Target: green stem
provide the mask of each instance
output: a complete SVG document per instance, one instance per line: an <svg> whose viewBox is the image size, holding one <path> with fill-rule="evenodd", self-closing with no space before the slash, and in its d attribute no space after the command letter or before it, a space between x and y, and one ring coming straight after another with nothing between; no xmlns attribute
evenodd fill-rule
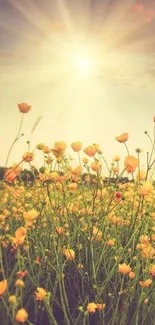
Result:
<svg viewBox="0 0 155 325"><path fill-rule="evenodd" d="M5 170L7 167L10 155L15 143L18 141L20 137L19 137L21 132L22 126L23 125L24 113L22 115L20 124L18 132L9 150L6 160L5 165Z"/></svg>

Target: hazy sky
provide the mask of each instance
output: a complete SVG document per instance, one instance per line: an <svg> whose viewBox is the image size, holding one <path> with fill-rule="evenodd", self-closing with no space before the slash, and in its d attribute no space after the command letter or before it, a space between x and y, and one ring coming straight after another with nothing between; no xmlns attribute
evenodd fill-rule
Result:
<svg viewBox="0 0 155 325"><path fill-rule="evenodd" d="M9 147L17 132L21 117L16 104L24 101L32 105L32 109L25 117L23 128L24 137L14 148L10 157L9 164L19 161L22 155L27 149L26 141L30 139L33 149L36 144L43 142L53 148L54 141L65 140L68 145L68 150L70 154L70 143L77 140L82 141L85 147L95 142L100 144L108 161L116 154L120 154L122 158L126 155L124 146L116 142L115 137L124 132L129 132L129 149L133 155L137 147L144 149L143 155L144 159L150 146L148 139L144 133L146 129L152 134L155 111L155 93L154 89L155 79L155 1L104 0L0 0L0 136L1 140L0 153L0 166L4 165ZM80 70L78 66L78 59L83 57L91 61L92 65L90 71ZM32 135L31 130L39 115L43 117ZM41 164L42 160L37 153L35 164Z"/></svg>

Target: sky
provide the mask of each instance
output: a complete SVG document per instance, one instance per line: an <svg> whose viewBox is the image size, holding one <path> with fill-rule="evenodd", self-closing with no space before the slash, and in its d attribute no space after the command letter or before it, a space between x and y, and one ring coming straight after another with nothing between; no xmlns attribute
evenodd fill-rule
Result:
<svg viewBox="0 0 155 325"><path fill-rule="evenodd" d="M119 155L123 160L126 155L124 145L117 142L114 138L124 132L129 133L128 146L131 154L135 156L135 148L143 148L141 166L145 165L146 159L146 154L151 148L148 138L143 132L147 130L152 137L153 131L153 118L155 114L155 94L154 90L155 74L155 2L148 0L139 1L127 0L54 0L0 0L0 137L1 141L0 150L0 166L4 166L9 148L15 137L19 127L21 116L18 109L17 103L25 102L31 105L31 111L25 115L22 131L24 135L15 145L9 159L9 165L20 161L23 154L27 149L27 141L30 141L32 151L38 143L43 142L52 149L55 141L65 141L68 146L67 153L71 154L70 144L75 141L83 141L83 148L93 143L99 143L106 159L109 163L115 155ZM43 162L39 152L35 156L34 164L39 167ZM38 117L42 118L33 133L30 133ZM73 163L77 163L76 153L72 153Z"/></svg>

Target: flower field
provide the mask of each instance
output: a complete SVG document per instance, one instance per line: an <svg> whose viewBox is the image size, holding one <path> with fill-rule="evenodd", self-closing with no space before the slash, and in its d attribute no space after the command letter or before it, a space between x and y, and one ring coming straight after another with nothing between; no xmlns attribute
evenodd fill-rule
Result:
<svg viewBox="0 0 155 325"><path fill-rule="evenodd" d="M9 325L25 324L34 325L146 325L155 325L155 192L152 171L154 166L155 152L155 141L145 132L152 144L152 151L147 155L147 166L141 170L141 149L135 149L135 155L131 155L127 146L129 139L128 133L123 133L115 138L120 144L124 145L125 153L123 163L124 167L121 171L119 156L115 156L109 166L104 157L102 150L98 144L92 144L84 148L81 142L71 142L71 148L77 155L77 166L73 168L71 159L67 154L67 144L62 141L56 142L52 148L44 144L39 144L33 149L21 154L22 161L6 169L4 177L0 182L0 325ZM24 115L30 111L30 105L23 103L18 105L22 118L18 133L9 151L5 167L7 167L9 156L15 144L20 139L23 120ZM34 177L33 181L23 181L20 176L24 165L30 169ZM39 150L44 159L43 166L38 167L38 174L34 168L36 150ZM124 176L130 177L128 182L123 181ZM103 177L106 169L109 177Z"/></svg>

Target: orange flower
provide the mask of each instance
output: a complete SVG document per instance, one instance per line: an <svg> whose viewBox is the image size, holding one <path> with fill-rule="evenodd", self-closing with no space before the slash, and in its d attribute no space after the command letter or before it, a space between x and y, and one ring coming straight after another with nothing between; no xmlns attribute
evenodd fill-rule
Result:
<svg viewBox="0 0 155 325"><path fill-rule="evenodd" d="M136 157L132 156L131 156L130 155L126 157L124 163L125 166L127 171L130 172L134 172L138 165L138 159Z"/></svg>
<svg viewBox="0 0 155 325"><path fill-rule="evenodd" d="M18 105L19 111L22 113L28 113L30 111L31 107L31 106L26 103L21 103L19 104Z"/></svg>
<svg viewBox="0 0 155 325"><path fill-rule="evenodd" d="M118 173L119 171L119 167L117 166L113 166L112 169L113 173Z"/></svg>
<svg viewBox="0 0 155 325"><path fill-rule="evenodd" d="M123 133L119 136L115 136L117 137L115 138L118 142L123 143L127 141L128 139L128 133Z"/></svg>
<svg viewBox="0 0 155 325"><path fill-rule="evenodd" d="M71 183L68 185L68 189L72 191L73 189L73 191L77 189L78 186L77 183Z"/></svg>
<svg viewBox="0 0 155 325"><path fill-rule="evenodd" d="M95 313L97 308L97 304L93 302L89 303L88 302L87 308L87 312L90 313Z"/></svg>
<svg viewBox="0 0 155 325"><path fill-rule="evenodd" d="M107 243L108 246L111 247L115 245L115 239L109 239Z"/></svg>
<svg viewBox="0 0 155 325"><path fill-rule="evenodd" d="M4 295L7 288L7 280L5 279L2 281L0 281L0 297Z"/></svg>
<svg viewBox="0 0 155 325"><path fill-rule="evenodd" d="M129 277L130 279L134 279L136 275L135 272L131 272L133 271L129 272Z"/></svg>
<svg viewBox="0 0 155 325"><path fill-rule="evenodd" d="M13 170L11 167L9 170L8 168L5 174L5 177L6 181L11 182L13 182L16 178L18 174L14 171L16 170Z"/></svg>
<svg viewBox="0 0 155 325"><path fill-rule="evenodd" d="M125 263L121 264L119 264L119 272L122 274L126 274L130 273L131 269L131 267Z"/></svg>
<svg viewBox="0 0 155 325"><path fill-rule="evenodd" d="M43 148L42 149L45 154L51 153L49 152L51 151L48 146L43 146Z"/></svg>
<svg viewBox="0 0 155 325"><path fill-rule="evenodd" d="M75 254L74 250L70 249L64 249L63 252L67 260L71 260L71 261L75 259Z"/></svg>
<svg viewBox="0 0 155 325"><path fill-rule="evenodd" d="M57 230L58 235L63 235L64 233L64 228L60 226L58 227L56 227L56 232Z"/></svg>
<svg viewBox="0 0 155 325"><path fill-rule="evenodd" d="M41 265L41 260L40 256L37 256L36 261L35 259L35 263L39 265L40 263Z"/></svg>
<svg viewBox="0 0 155 325"><path fill-rule="evenodd" d="M27 270L23 271L20 271L16 272L16 275L23 278L28 274Z"/></svg>
<svg viewBox="0 0 155 325"><path fill-rule="evenodd" d="M65 142L61 141L63 142L55 142L54 147L54 149L51 149L55 157L58 157L64 155L65 151L67 146Z"/></svg>
<svg viewBox="0 0 155 325"><path fill-rule="evenodd" d="M151 265L149 271L150 275L154 276L155 278L155 264L153 265Z"/></svg>
<svg viewBox="0 0 155 325"><path fill-rule="evenodd" d="M94 156L98 150L96 145L92 145L87 147L84 149L84 152L90 157Z"/></svg>
<svg viewBox="0 0 155 325"><path fill-rule="evenodd" d="M155 253L155 249L149 244L148 246L144 247L142 253L141 252L142 257L148 259L152 259L154 257Z"/></svg>
<svg viewBox="0 0 155 325"><path fill-rule="evenodd" d="M71 144L72 149L76 152L79 152L80 151L82 147L82 143L80 142L75 142Z"/></svg>
<svg viewBox="0 0 155 325"><path fill-rule="evenodd" d="M47 294L46 290L42 289L44 288L38 287L36 292L35 293L35 299L40 301L44 300Z"/></svg>
<svg viewBox="0 0 155 325"><path fill-rule="evenodd" d="M81 175L82 171L82 166L80 165L76 167L77 168L72 169L71 173L73 174L71 175L77 176Z"/></svg>
<svg viewBox="0 0 155 325"><path fill-rule="evenodd" d="M96 161L92 163L91 164L90 166L91 168L94 172L97 172L101 170L101 166L98 161Z"/></svg>
<svg viewBox="0 0 155 325"><path fill-rule="evenodd" d="M148 279L144 281L139 281L140 286L145 287L149 287L151 285L152 281L151 279Z"/></svg>
<svg viewBox="0 0 155 325"><path fill-rule="evenodd" d="M100 303L95 304L97 305L97 309L99 310L103 310L105 308L106 304Z"/></svg>
<svg viewBox="0 0 155 325"><path fill-rule="evenodd" d="M22 227L20 227L16 230L15 234L14 243L17 245L19 245L23 244L24 241L26 236L26 232L27 232L26 228Z"/></svg>
<svg viewBox="0 0 155 325"><path fill-rule="evenodd" d="M32 152L28 152L24 153L24 155L22 157L22 158L25 162L29 162L33 161L34 157L34 153Z"/></svg>
<svg viewBox="0 0 155 325"><path fill-rule="evenodd" d="M18 310L16 314L16 321L20 323L24 323L28 318L28 314L24 308L22 308Z"/></svg>

